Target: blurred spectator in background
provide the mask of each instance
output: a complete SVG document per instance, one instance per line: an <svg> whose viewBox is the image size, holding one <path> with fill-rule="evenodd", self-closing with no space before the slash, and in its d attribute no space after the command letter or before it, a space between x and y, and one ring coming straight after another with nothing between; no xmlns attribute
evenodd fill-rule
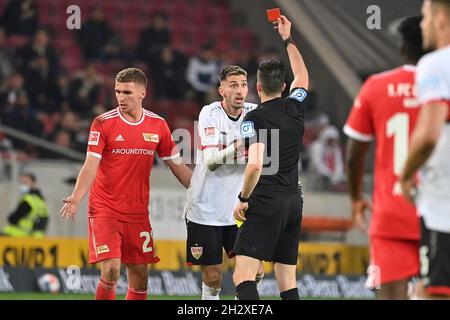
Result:
<svg viewBox="0 0 450 320"><path fill-rule="evenodd" d="M95 64L91 63L88 63L83 70L77 72L69 85L69 98L70 108L84 117L89 117L95 104L96 104L101 90L102 82L102 77L97 73Z"/></svg>
<svg viewBox="0 0 450 320"><path fill-rule="evenodd" d="M67 148L71 148L71 135L68 131L64 130L62 130L57 132L55 137L54 142L59 146Z"/></svg>
<svg viewBox="0 0 450 320"><path fill-rule="evenodd" d="M46 56L43 55L38 57L31 61L24 74L26 79L25 84L26 91L28 92L31 104L35 107L37 111L43 111L48 113L52 113L60 109L58 98L58 85L56 75L57 74L50 71L49 61Z"/></svg>
<svg viewBox="0 0 450 320"><path fill-rule="evenodd" d="M40 190L38 189L35 175L31 173L25 173L20 176L20 186L19 184L20 196L17 208L9 215L8 220L9 224L4 227L2 235L16 237L37 237L41 238L45 236L48 223L48 209L44 199Z"/></svg>
<svg viewBox="0 0 450 320"><path fill-rule="evenodd" d="M5 29L8 35L17 35L32 36L36 31L38 27L38 14L35 0L11 0L7 2L0 23Z"/></svg>
<svg viewBox="0 0 450 320"><path fill-rule="evenodd" d="M11 76L14 71L14 53L12 49L8 47L7 43L6 42L6 36L5 31L4 29L0 27L0 83L6 79Z"/></svg>
<svg viewBox="0 0 450 320"><path fill-rule="evenodd" d="M59 71L58 61L56 52L50 43L50 35L48 30L42 28L38 30L30 43L23 48L18 51L19 67L25 73L30 67L31 69L33 63L35 63L36 58L43 57L47 58L48 62L48 72L55 78Z"/></svg>
<svg viewBox="0 0 450 320"><path fill-rule="evenodd" d="M30 105L28 97L25 92L20 92L17 96L16 100L7 110L2 116L3 124L14 128L38 137L42 137L43 133L43 128L42 124L38 119L36 110Z"/></svg>
<svg viewBox="0 0 450 320"><path fill-rule="evenodd" d="M106 54L105 50L108 44L114 35L113 31L108 23L105 19L103 9L99 6L94 6L91 17L83 24L77 34L77 39L80 45L85 58L88 60L100 60L105 58Z"/></svg>
<svg viewBox="0 0 450 320"><path fill-rule="evenodd" d="M330 125L321 132L319 137L311 146L310 151L312 168L319 177L316 181L318 183L317 187L321 189L329 189L338 190L345 178L344 174L343 157L342 149L341 149L339 141L339 133L337 128Z"/></svg>
<svg viewBox="0 0 450 320"><path fill-rule="evenodd" d="M13 110L18 102L20 96L27 96L24 86L24 77L19 73L15 73L0 85L0 116L4 117L5 115Z"/></svg>
<svg viewBox="0 0 450 320"><path fill-rule="evenodd" d="M216 60L212 44L206 43L201 48L201 50L198 56L193 56L189 61L187 72L187 80L193 91L192 94L194 100L202 106L208 104L208 101L213 100L209 96L212 92L216 93L216 86L218 82L217 75L219 72L222 64Z"/></svg>
<svg viewBox="0 0 450 320"><path fill-rule="evenodd" d="M171 36L170 31L168 27L168 18L166 14L162 12L156 12L153 18L151 23L145 28L141 31L137 45L136 52L136 56L138 60L144 61L148 63L150 67L153 66L155 61L160 54L164 47L170 45L171 40Z"/></svg>
<svg viewBox="0 0 450 320"><path fill-rule="evenodd" d="M8 177L5 161L10 159L14 150L12 142L7 138L5 133L2 131L0 131L0 182Z"/></svg>
<svg viewBox="0 0 450 320"><path fill-rule="evenodd" d="M57 144L61 146L70 148L79 151L85 151L87 137L83 134L83 130L80 118L77 114L71 111L67 111L62 114L61 120L54 128L53 132L49 135L49 139L53 141Z"/></svg>
<svg viewBox="0 0 450 320"><path fill-rule="evenodd" d="M183 54L178 51L173 49L169 46L164 46L160 52L155 63L152 68L153 82L155 89L154 97L158 99L183 99L187 88L187 84L185 79L182 75L186 74L187 59Z"/></svg>

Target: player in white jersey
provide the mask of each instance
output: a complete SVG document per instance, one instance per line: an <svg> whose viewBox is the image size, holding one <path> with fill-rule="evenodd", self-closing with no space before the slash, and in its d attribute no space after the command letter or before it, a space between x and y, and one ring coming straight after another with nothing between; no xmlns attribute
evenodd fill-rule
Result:
<svg viewBox="0 0 450 320"><path fill-rule="evenodd" d="M422 107L412 139L410 151L401 177L402 193L411 200L415 200L419 213L422 217L420 249L421 275L422 279L416 291L417 295L422 298L450 297L450 161L450 34L450 0L425 0L422 9L423 13L422 30L424 47L435 51L426 55L419 61L416 77L416 81L418 88L418 97ZM420 178L420 183L417 190L413 179L414 173L421 167Z"/></svg>
<svg viewBox="0 0 450 320"><path fill-rule="evenodd" d="M245 70L238 66L227 66L219 74L220 85L219 92L223 99L203 107L199 115L198 128L201 144L201 150L197 154L196 165L187 194L185 209L187 228L187 263L193 265L201 265L203 274L202 295L202 300L218 300L221 288L223 248L229 257L234 257L232 250L238 230L233 215L234 200L241 189L246 157L240 134L240 127L245 114L254 109L258 105L244 102L248 94L247 75ZM260 279L264 271L260 270Z"/></svg>

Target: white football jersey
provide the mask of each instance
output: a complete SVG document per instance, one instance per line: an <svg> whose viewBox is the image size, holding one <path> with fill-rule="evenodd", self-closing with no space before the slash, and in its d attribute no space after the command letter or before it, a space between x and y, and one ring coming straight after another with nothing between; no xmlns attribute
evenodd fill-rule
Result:
<svg viewBox="0 0 450 320"><path fill-rule="evenodd" d="M246 163L244 157L241 157L236 160L226 161L214 171L209 170L206 165L203 156L203 150L210 148L217 148L217 150L222 150L231 144L237 139L241 138L240 132L242 120L248 112L256 108L257 104L245 103L240 117L236 120L232 120L225 111L222 106L221 102L215 102L211 104L203 107L199 115L198 128L198 133L200 138L202 150L197 153L196 165L191 180L191 184L188 189L186 203L184 212L187 219L192 222L205 225L220 226L234 225L233 210L237 200L237 195L241 190Z"/></svg>
<svg viewBox="0 0 450 320"><path fill-rule="evenodd" d="M450 111L449 117L433 153L421 170L420 175L420 183L417 204L418 211L423 217L427 227L433 230L450 233L450 126ZM418 87L418 97L422 105L426 108L426 104L434 101L445 102L450 109L450 46L428 54L421 59L418 65L416 80Z"/></svg>

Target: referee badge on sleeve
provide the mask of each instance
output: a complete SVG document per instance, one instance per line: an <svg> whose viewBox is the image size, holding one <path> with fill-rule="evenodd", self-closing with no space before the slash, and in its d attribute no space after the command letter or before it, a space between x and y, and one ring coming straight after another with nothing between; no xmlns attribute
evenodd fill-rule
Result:
<svg viewBox="0 0 450 320"><path fill-rule="evenodd" d="M241 137L244 138L249 138L254 136L255 134L254 123L251 121L244 121L241 126Z"/></svg>
<svg viewBox="0 0 450 320"><path fill-rule="evenodd" d="M289 97L296 100L300 102L303 102L307 96L307 92L306 90L302 88L298 88L291 93Z"/></svg>

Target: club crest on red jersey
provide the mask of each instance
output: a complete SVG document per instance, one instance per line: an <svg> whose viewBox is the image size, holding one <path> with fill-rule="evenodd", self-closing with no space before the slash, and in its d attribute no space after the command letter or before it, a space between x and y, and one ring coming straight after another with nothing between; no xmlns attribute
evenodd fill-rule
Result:
<svg viewBox="0 0 450 320"><path fill-rule="evenodd" d="M89 145L98 145L100 136L100 132L91 131L89 135L88 144Z"/></svg>
<svg viewBox="0 0 450 320"><path fill-rule="evenodd" d="M145 141L158 143L159 142L159 138L158 134L147 133L143 133L143 136Z"/></svg>
<svg viewBox="0 0 450 320"><path fill-rule="evenodd" d="M203 252L203 247L191 247L191 253L193 257L197 260L202 256Z"/></svg>

